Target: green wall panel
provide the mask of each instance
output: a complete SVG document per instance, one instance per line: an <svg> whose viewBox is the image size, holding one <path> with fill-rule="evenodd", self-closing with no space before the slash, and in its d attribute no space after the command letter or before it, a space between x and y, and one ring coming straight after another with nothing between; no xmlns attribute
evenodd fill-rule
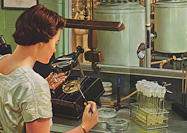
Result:
<svg viewBox="0 0 187 133"><path fill-rule="evenodd" d="M64 46L63 44L64 54L68 54L69 50L69 44L68 46L69 42L68 38L69 36L69 28L65 28L63 31L63 42ZM62 11L62 17L67 18L69 18L68 9L69 11L68 6L68 0L62 0L62 6L63 4Z"/></svg>
<svg viewBox="0 0 187 133"><path fill-rule="evenodd" d="M24 10L13 10L1 9L0 7L0 35L3 35L7 43L11 45L13 51L14 51L16 47L16 43L15 43L13 38L12 35L14 33L15 29L15 25L16 21L19 16ZM56 12L61 16L65 18L67 18L68 14L68 0L39 0L39 4L42 4L48 8L55 11ZM66 53L68 53L68 29L63 29L62 32L59 44L57 45L57 49L56 56L60 56ZM0 4L1 6L1 2Z"/></svg>
<svg viewBox="0 0 187 133"><path fill-rule="evenodd" d="M39 3L40 4L42 4L48 8L55 11L56 12L61 16L64 18L68 18L68 0L40 0ZM56 50L55 56L58 57L68 53L69 49L68 42L68 32L69 32L67 28L66 28L62 30L60 40L57 46L56 45L57 52Z"/></svg>
<svg viewBox="0 0 187 133"><path fill-rule="evenodd" d="M5 23L6 21L5 26L7 28L15 28L15 24L17 19L23 11L24 10L6 10L5 13Z"/></svg>
<svg viewBox="0 0 187 133"><path fill-rule="evenodd" d="M42 4L49 9L54 11L58 13L61 17L62 15L62 4L46 3Z"/></svg>
<svg viewBox="0 0 187 133"><path fill-rule="evenodd" d="M4 27L5 25L5 11L4 11L0 9L0 27Z"/></svg>

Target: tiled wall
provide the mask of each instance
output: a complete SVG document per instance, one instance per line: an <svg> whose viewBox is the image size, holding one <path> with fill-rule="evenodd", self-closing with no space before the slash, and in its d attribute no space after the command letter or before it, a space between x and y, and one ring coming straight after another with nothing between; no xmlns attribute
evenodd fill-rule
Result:
<svg viewBox="0 0 187 133"><path fill-rule="evenodd" d="M13 51L16 47L16 43L15 43L13 38L12 35L14 33L15 29L15 23L18 17L24 10L14 10L2 9L0 8L0 35L3 35L7 43L11 45ZM66 0L39 0L39 4L42 4L48 8L55 11L60 15L64 17L66 17L68 13L68 8ZM63 30L61 35L61 39L58 46L57 47L57 51L56 56L64 54L68 49L68 44L66 43L68 39L67 32L69 31L66 29L64 30ZM0 7L1 7L1 1L0 3ZM67 46L64 46L64 42L65 44Z"/></svg>

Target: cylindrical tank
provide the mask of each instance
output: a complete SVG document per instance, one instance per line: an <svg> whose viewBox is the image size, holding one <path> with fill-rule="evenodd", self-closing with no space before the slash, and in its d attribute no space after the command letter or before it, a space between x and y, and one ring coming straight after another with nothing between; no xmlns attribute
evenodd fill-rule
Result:
<svg viewBox="0 0 187 133"><path fill-rule="evenodd" d="M155 16L154 20L155 24L155 32L156 36L154 44L154 49L157 51L165 53L182 53L187 52L187 2L167 1L163 2L159 2L155 4Z"/></svg>
<svg viewBox="0 0 187 133"><path fill-rule="evenodd" d="M103 51L104 55L104 60L99 63L103 64L112 65L133 66L139 66L139 60L137 56L137 51L139 44L144 43L145 43L145 10L143 6L142 6L137 2L129 2L127 3L103 3L95 7L95 18L96 20L105 21L115 21L122 22L125 26L125 30L119 31L104 31L98 30L98 46L97 50Z"/></svg>

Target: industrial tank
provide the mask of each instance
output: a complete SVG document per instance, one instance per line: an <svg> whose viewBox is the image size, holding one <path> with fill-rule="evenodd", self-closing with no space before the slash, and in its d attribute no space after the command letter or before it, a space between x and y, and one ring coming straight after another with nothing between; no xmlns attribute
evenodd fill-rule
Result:
<svg viewBox="0 0 187 133"><path fill-rule="evenodd" d="M103 51L104 55L104 60L99 63L103 64L112 65L133 66L139 66L139 60L137 56L137 50L138 46L142 43L145 43L145 10L143 6L142 6L137 2L119 3L115 3L115 2L111 3L107 2L109 3L102 3L96 7L95 8L95 18L96 20L105 21L115 21L122 22L125 26L125 30L119 31L104 31L98 30L98 46L97 50Z"/></svg>
<svg viewBox="0 0 187 133"><path fill-rule="evenodd" d="M165 53L182 53L187 52L187 2L167 1L163 2L159 2L155 4L155 19L154 17L155 25L155 34L156 36L154 44L154 49L157 51Z"/></svg>

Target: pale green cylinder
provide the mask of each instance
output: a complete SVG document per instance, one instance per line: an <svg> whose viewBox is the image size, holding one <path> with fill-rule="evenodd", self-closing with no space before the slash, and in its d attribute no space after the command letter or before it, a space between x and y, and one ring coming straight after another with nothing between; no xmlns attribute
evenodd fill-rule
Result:
<svg viewBox="0 0 187 133"><path fill-rule="evenodd" d="M98 30L98 46L97 50L102 51L103 51L104 55L104 60L99 63L103 64L112 65L133 66L139 66L139 60L137 56L137 49L140 43L145 43L145 10L143 6L136 2L130 2L128 3L105 3L100 5L95 8L95 18L96 20L105 21L115 21L122 22L125 26L125 30L119 31L104 31Z"/></svg>
<svg viewBox="0 0 187 133"><path fill-rule="evenodd" d="M155 30L156 36L155 40L154 45L155 50L160 52L167 53L182 53L187 52L187 2L182 2L169 1L165 2L159 2L155 4Z"/></svg>

